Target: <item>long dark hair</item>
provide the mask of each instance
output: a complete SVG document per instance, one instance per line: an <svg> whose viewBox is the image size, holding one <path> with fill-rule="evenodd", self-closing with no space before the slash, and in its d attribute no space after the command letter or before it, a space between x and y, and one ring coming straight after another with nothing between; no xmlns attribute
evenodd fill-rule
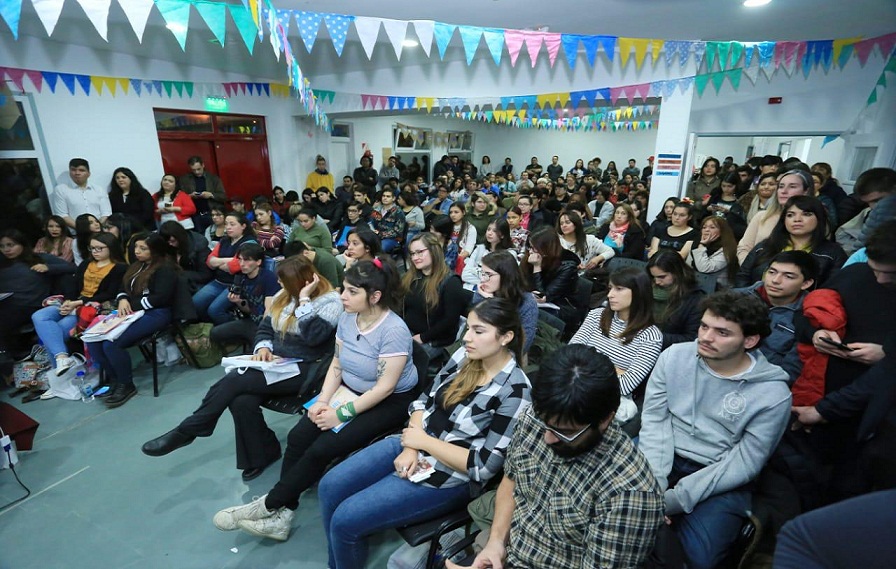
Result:
<svg viewBox="0 0 896 569"><path fill-rule="evenodd" d="M413 243L418 242L425 246L430 255L432 263L430 275L426 276L412 264L405 274L402 280L402 285L405 290L410 290L413 282L419 278L424 279L424 294L427 310L434 310L438 306L440 299L439 291L442 283L451 273L446 262L442 242L431 232L421 232L412 238L408 245L408 251Z"/></svg>
<svg viewBox="0 0 896 569"><path fill-rule="evenodd" d="M380 240L376 234L366 226L359 225L350 230L347 235L346 239L354 234L368 250L368 254L372 257L378 256L381 252L381 244Z"/></svg>
<svg viewBox="0 0 896 569"><path fill-rule="evenodd" d="M44 225L44 237L49 245L50 245L51 253L58 256L62 254L63 246L64 243L69 234L66 223L62 217L57 215L51 215ZM50 235L48 227L50 222L56 223L61 229L59 237L55 238Z"/></svg>
<svg viewBox="0 0 896 569"><path fill-rule="evenodd" d="M688 265L676 251L670 250L660 250L647 262L646 273L651 280L650 269L655 267L673 276L673 284L669 290L669 298L664 314L668 316L678 309L685 297L696 288L696 275L694 270ZM652 288L649 293L652 299Z"/></svg>
<svg viewBox="0 0 896 569"><path fill-rule="evenodd" d="M609 277L610 285L630 289L632 300L625 329L621 332L618 338L622 340L622 344L628 344L643 330L654 324L653 311L653 298L650 278L644 271L631 267L614 270ZM610 328L614 314L608 307L603 310L600 319L601 334L610 339ZM680 257L677 253L673 252L676 256Z"/></svg>
<svg viewBox="0 0 896 569"><path fill-rule="evenodd" d="M570 222L574 225L574 230L575 242L573 248L573 252L584 262L586 261L587 243L583 222L581 217L577 212L568 210L560 213L557 220L556 229L562 240L563 235L560 229L560 225L563 217L567 217Z"/></svg>
<svg viewBox="0 0 896 569"><path fill-rule="evenodd" d="M171 176L175 181L174 189L170 197L171 200L173 201L182 189L180 179L176 176L172 174L167 173L163 175L163 179L167 176ZM153 196L153 200L157 202L164 194L164 190L161 186L161 181L160 186L158 191Z"/></svg>
<svg viewBox="0 0 896 569"><path fill-rule="evenodd" d="M509 251L495 251L484 256L481 261L482 266L494 271L501 277L501 285L494 295L497 298L505 298L515 306L519 308L525 295L529 292L520 267L515 258Z"/></svg>
<svg viewBox="0 0 896 569"><path fill-rule="evenodd" d="M110 184L110 193L114 193L117 195L123 195L122 191L115 179L118 173L122 173L130 179L131 183L131 191L134 192L146 191L132 170L126 167L119 167L114 170Z"/></svg>
<svg viewBox="0 0 896 569"><path fill-rule="evenodd" d="M110 257L110 261L114 263L125 263L123 249L117 238L113 234L100 232L90 236L88 240L88 245L91 240L99 241L109 249ZM84 258L84 262L89 262L93 261L92 255Z"/></svg>
<svg viewBox="0 0 896 569"><path fill-rule="evenodd" d="M95 219L99 224L99 217L89 213L79 214L75 221L76 247L82 260L90 260L89 251L89 243L91 238L99 232L95 233L90 230L90 219Z"/></svg>
<svg viewBox="0 0 896 569"><path fill-rule="evenodd" d="M169 255L176 252L175 259L178 254L182 260L189 259L192 254L192 240L187 231L181 224L173 220L169 220L161 224L159 228L159 235L164 238L169 248ZM172 237L177 241L177 248L172 247L168 242Z"/></svg>
<svg viewBox="0 0 896 569"><path fill-rule="evenodd" d="M818 245L827 240L827 231L828 221L826 209L819 199L811 196L802 195L790 197L785 204L777 223L766 241L760 261L762 263L770 262L773 257L782 251L790 244L790 236L785 225L788 212L793 206L804 212L810 212L816 217L817 223L810 240L810 250L814 250Z"/></svg>
<svg viewBox="0 0 896 569"><path fill-rule="evenodd" d="M230 217L234 218L240 225L244 226L243 234L241 238L236 241L230 241L234 243L244 240L256 240L256 234L250 222L248 221L245 213L232 211L225 214L225 218Z"/></svg>
<svg viewBox="0 0 896 569"><path fill-rule="evenodd" d="M375 261L360 261L356 263L345 272L344 279L349 285L363 289L367 294L368 304L372 294L377 291L381 292L381 298L378 304L394 311L401 305L401 301L404 295L404 290L401 285L399 273L393 261L388 256L378 256Z"/></svg>
<svg viewBox="0 0 896 569"><path fill-rule="evenodd" d="M503 335L512 332L514 337L505 347L516 359L517 365L521 365L524 339L524 334L520 320L518 306L505 299L497 298L490 298L474 306L470 312L475 313L481 321L496 328L499 335ZM442 393L440 402L444 410L449 409L463 401L476 390L486 373L482 360L475 360L467 358L462 365L456 376L447 386Z"/></svg>
<svg viewBox="0 0 896 569"><path fill-rule="evenodd" d="M553 271L561 264L562 248L558 236L555 229L550 227L543 227L529 235L527 250L535 249L542 256L542 268L546 271ZM530 277L533 270L528 261L528 254L525 254L521 266L525 274Z"/></svg>
<svg viewBox="0 0 896 569"><path fill-rule="evenodd" d="M7 238L19 245L23 248L22 254L17 258L10 260L0 254L0 268L4 268L10 266L16 262L23 262L32 267L37 264L43 263L43 261L38 255L33 252L32 244L20 230L13 228L8 228L0 232L0 239ZM65 226L63 222L63 232L65 232Z"/></svg>
<svg viewBox="0 0 896 569"><path fill-rule="evenodd" d="M666 217L665 212L665 208L667 203L672 202L673 204L673 210L674 212L674 207L678 205L679 199L675 197L671 197L664 200L663 205L656 217L655 220L664 222L671 223L670 219Z"/></svg>
<svg viewBox="0 0 896 569"><path fill-rule="evenodd" d="M711 215L705 218L701 224L701 228L708 223L714 223L719 231L719 238L706 246L707 251L711 256L720 249L722 250L727 262L726 270L730 284L734 282L738 271L739 263L736 252L737 246L737 241L730 226L724 218L719 216Z"/></svg>
<svg viewBox="0 0 896 569"><path fill-rule="evenodd" d="M163 266L173 267L169 252L169 247L165 238L159 234L143 232L133 235L135 245L138 241L144 241L150 253L150 262L143 262L137 261L131 264L124 275L123 282L132 295L140 295L146 289L153 274Z"/></svg>
<svg viewBox="0 0 896 569"><path fill-rule="evenodd" d="M465 208L462 203L454 202L449 208L449 213L451 209L457 209L462 212L463 216L459 224L460 225L458 233L458 246L465 239L469 229L469 223L466 216L467 213ZM453 233L453 227L452 230Z"/></svg>
<svg viewBox="0 0 896 569"><path fill-rule="evenodd" d="M494 251L509 250L513 245L510 236L510 229L507 221L503 218L496 218L489 224L499 236L499 240L495 247ZM485 241L486 249L491 250L490 248L491 244Z"/></svg>
<svg viewBox="0 0 896 569"><path fill-rule="evenodd" d="M121 213L114 213L106 219L105 225L117 228L119 233L119 239L123 248L127 248L131 240L133 234L141 232L146 229L133 222L131 218Z"/></svg>

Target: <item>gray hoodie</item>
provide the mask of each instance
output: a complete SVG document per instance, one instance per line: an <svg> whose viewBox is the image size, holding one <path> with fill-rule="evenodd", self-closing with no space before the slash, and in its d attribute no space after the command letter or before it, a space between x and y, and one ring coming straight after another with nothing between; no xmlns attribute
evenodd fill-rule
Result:
<svg viewBox="0 0 896 569"><path fill-rule="evenodd" d="M665 494L666 514L690 513L698 503L712 496L738 488L756 477L777 445L789 421L791 404L787 372L767 361L759 350L749 352L754 361L750 369L734 377L726 378L715 374L697 354L697 342L674 344L661 354L648 381L638 444ZM707 466L681 479L672 490L667 487L675 454Z"/></svg>

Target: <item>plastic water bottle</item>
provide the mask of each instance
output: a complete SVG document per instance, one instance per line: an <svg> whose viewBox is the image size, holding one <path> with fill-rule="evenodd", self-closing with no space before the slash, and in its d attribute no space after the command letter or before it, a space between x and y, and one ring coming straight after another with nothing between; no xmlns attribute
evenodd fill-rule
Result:
<svg viewBox="0 0 896 569"><path fill-rule="evenodd" d="M86 402L94 400L94 390L90 383L87 381L85 372L83 370L76 373L75 383L81 394L82 401Z"/></svg>

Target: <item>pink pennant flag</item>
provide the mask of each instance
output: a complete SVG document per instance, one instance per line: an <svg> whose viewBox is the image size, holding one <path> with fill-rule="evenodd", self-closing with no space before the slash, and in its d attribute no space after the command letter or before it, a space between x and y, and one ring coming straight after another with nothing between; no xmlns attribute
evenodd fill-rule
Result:
<svg viewBox="0 0 896 569"><path fill-rule="evenodd" d="M25 73L32 83L39 94L42 90L43 82L43 76L40 71L32 70L26 70Z"/></svg>
<svg viewBox="0 0 896 569"><path fill-rule="evenodd" d="M6 68L5 70L7 75L12 81L19 91L24 91L24 87L23 82L25 72L23 69L11 68Z"/></svg>
<svg viewBox="0 0 896 569"><path fill-rule="evenodd" d="M543 42L545 33L539 32L525 32L526 38L527 51L529 55L532 67L535 67L537 58Z"/></svg>
<svg viewBox="0 0 896 569"><path fill-rule="evenodd" d="M511 67L515 66L518 57L523 44L525 41L525 37L524 32L517 30L508 30L510 29L504 31L505 41L510 57Z"/></svg>
<svg viewBox="0 0 896 569"><path fill-rule="evenodd" d="M361 102L362 110L366 110L368 106L371 102L371 95L361 94Z"/></svg>
<svg viewBox="0 0 896 569"><path fill-rule="evenodd" d="M617 101L623 94L623 88L611 87L610 90L610 95L611 105L615 105Z"/></svg>
<svg viewBox="0 0 896 569"><path fill-rule="evenodd" d="M545 45L548 51L550 64L553 67L561 46L562 41L561 38L561 34L557 33L545 33L543 37Z"/></svg>
<svg viewBox="0 0 896 569"><path fill-rule="evenodd" d="M808 47L808 41L799 41L797 47L795 58L795 62L801 62L806 54Z"/></svg>
<svg viewBox="0 0 896 569"><path fill-rule="evenodd" d="M877 45L877 41L874 37L870 39L863 40L853 44L853 48L859 60L861 67L865 65L875 45ZM888 52L885 56L889 56Z"/></svg>
<svg viewBox="0 0 896 569"><path fill-rule="evenodd" d="M876 42L879 47L882 57L886 59L889 57L896 43L896 32L876 38Z"/></svg>
<svg viewBox="0 0 896 569"><path fill-rule="evenodd" d="M634 90L638 97L642 98L642 101L646 101L649 95L651 87L651 83L643 83L634 86L636 90Z"/></svg>
<svg viewBox="0 0 896 569"><path fill-rule="evenodd" d="M378 99L379 104L380 108L384 110L387 108L388 104L388 97L386 96L380 96Z"/></svg>
<svg viewBox="0 0 896 569"><path fill-rule="evenodd" d="M635 98L637 91L637 85L629 85L622 88L622 89L625 94L627 100L629 104L632 104Z"/></svg>
<svg viewBox="0 0 896 569"><path fill-rule="evenodd" d="M226 82L222 84L225 94L228 98L233 96L233 87L231 83Z"/></svg>

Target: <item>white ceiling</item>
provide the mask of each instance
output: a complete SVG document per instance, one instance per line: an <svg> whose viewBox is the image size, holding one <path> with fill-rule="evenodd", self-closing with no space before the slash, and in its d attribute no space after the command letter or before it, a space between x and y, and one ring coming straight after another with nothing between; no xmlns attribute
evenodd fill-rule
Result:
<svg viewBox="0 0 896 569"><path fill-rule="evenodd" d="M520 29L546 27L553 32L670 39L755 41L826 39L859 36L870 37L896 31L896 0L853 0L844 3L827 0L774 0L766 7L747 10L739 0L475 0L427 0L273 0L277 8L401 19L425 19L464 25ZM119 52L143 59L160 59L184 68L201 67L226 71L260 80L285 81L285 65L277 60L267 42L255 45L255 55L250 57L229 17L226 46L219 46L197 13L192 13L186 51L182 51L157 11L153 11L142 44L138 42L117 2L112 2L108 44L100 38L74 0L67 1L55 32L49 40L29 1L25 0L19 34L41 38L49 50L64 50L66 44L81 44L99 52ZM375 76L377 69L419 65L438 75L441 63L434 45L428 59L420 48L405 49L400 63L389 46L378 45L372 60L368 60L352 28L342 57L337 57L323 26L312 54L308 54L293 24L290 36L293 51L308 78L359 71ZM446 55L446 61L459 61L465 59L460 40L455 36ZM491 59L483 45L476 57ZM380 42L387 42L384 31L380 31ZM501 67L509 66L505 52ZM1 24L0 33L9 34ZM407 34L414 37L412 25Z"/></svg>

